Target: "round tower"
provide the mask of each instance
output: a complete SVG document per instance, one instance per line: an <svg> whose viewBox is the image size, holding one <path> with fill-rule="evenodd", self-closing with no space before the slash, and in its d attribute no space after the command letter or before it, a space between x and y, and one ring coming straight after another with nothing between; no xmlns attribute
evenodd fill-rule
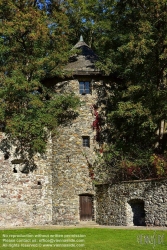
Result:
<svg viewBox="0 0 167 250"><path fill-rule="evenodd" d="M94 177L93 163L95 158L95 149L98 139L98 108L96 104L97 103L98 95L97 90L102 80L102 73L96 68L95 64L98 58L91 48L84 42L82 37L80 37L80 41L73 47L74 55L70 57L69 61L64 70L69 73L70 77L62 82L55 84L55 89L56 93L73 93L80 98L80 105L77 110L78 116L70 123L59 128L59 135L53 139L53 224L76 224L83 220L95 220Z"/></svg>

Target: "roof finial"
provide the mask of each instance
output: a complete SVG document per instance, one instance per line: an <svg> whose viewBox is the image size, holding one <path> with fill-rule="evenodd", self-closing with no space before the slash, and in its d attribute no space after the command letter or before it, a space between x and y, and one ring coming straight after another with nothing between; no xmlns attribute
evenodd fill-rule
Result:
<svg viewBox="0 0 167 250"><path fill-rule="evenodd" d="M81 34L80 38L80 42L83 42L83 36Z"/></svg>

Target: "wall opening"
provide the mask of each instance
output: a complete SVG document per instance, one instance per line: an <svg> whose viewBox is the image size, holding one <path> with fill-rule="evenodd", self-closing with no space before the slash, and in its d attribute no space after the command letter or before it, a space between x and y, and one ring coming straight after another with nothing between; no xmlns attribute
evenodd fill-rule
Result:
<svg viewBox="0 0 167 250"><path fill-rule="evenodd" d="M17 170L14 166L13 171L13 173L17 173Z"/></svg>
<svg viewBox="0 0 167 250"><path fill-rule="evenodd" d="M90 147L90 136L82 136L82 141L83 147Z"/></svg>
<svg viewBox="0 0 167 250"><path fill-rule="evenodd" d="M90 82L86 81L87 82L82 81L82 83L80 80L79 85L79 93L83 95L90 94Z"/></svg>
<svg viewBox="0 0 167 250"><path fill-rule="evenodd" d="M127 225L130 226L146 226L145 219L145 218L144 201L140 199L133 199L129 201L127 205Z"/></svg>
<svg viewBox="0 0 167 250"><path fill-rule="evenodd" d="M83 194L79 195L79 200L80 220L82 221L92 221L94 218L93 200L93 195L89 194Z"/></svg>

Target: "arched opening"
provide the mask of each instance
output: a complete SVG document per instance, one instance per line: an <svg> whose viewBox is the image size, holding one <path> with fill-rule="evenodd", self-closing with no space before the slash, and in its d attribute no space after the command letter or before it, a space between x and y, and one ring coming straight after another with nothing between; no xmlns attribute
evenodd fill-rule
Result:
<svg viewBox="0 0 167 250"><path fill-rule="evenodd" d="M128 202L127 211L127 224L130 226L134 225L135 226L144 226L146 225L145 220L145 214L144 205L144 201L140 199L133 199Z"/></svg>
<svg viewBox="0 0 167 250"><path fill-rule="evenodd" d="M93 220L93 195L89 194L81 194L80 196L79 194L79 199L80 209L79 207L80 213L80 220L83 221L89 221Z"/></svg>

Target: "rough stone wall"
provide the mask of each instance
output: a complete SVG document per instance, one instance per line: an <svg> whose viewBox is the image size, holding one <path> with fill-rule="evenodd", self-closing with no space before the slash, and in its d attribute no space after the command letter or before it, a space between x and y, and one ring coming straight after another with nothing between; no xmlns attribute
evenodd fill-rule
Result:
<svg viewBox="0 0 167 250"><path fill-rule="evenodd" d="M91 108L97 101L97 93L95 85L99 85L99 82L91 84L91 94L79 95L79 80L72 80L55 84L55 92L59 94L64 93L74 93L79 96L81 103L78 109L78 117L69 125L60 127L58 136L51 138L48 144L47 152L44 159L39 155L36 156L37 170L26 174L21 172L22 166L19 164L12 164L12 160L15 159L12 155L6 161L2 152L0 152L0 226L15 226L51 224L77 224L80 220L80 216L79 195L85 194L94 196L95 192L92 180L92 165L96 156L95 150L98 146L94 139L96 131L92 129L92 124L95 118ZM83 147L82 136L90 136L90 147ZM94 218L96 203L94 199ZM0 139L4 139L2 133ZM86 78L86 81L91 80Z"/></svg>
<svg viewBox="0 0 167 250"><path fill-rule="evenodd" d="M90 194L94 195L94 189L92 184L92 180L90 174L90 168L89 163L92 164L94 160L95 156L94 148L97 146L94 140L95 133L92 129L92 125L94 118L91 111L91 106L97 102L97 98L95 90L92 88L92 94L80 95L79 92L79 80L70 80L72 81L60 83L60 85L56 85L56 92L62 91L65 92L73 92L79 96L81 103L78 109L78 117L70 124L65 127L61 127L59 130L59 136L53 140L53 150L54 160L53 167L54 171L53 178L53 185L54 189L53 196L53 224L74 224L78 223L80 219L79 196L81 194ZM82 136L90 136L90 147L83 147L82 142Z"/></svg>
<svg viewBox="0 0 167 250"><path fill-rule="evenodd" d="M41 156L36 156L36 159L38 167L36 171L25 174L20 171L21 167L19 164L12 164L13 156L9 157L6 161L2 152L0 152L0 226L2 227L15 226L51 224L52 220L52 171L51 167L52 157L52 148L51 141L48 141L48 147L47 152L44 159L41 158ZM0 139L3 139L3 134L1 132ZM12 170L15 168L15 171Z"/></svg>
<svg viewBox="0 0 167 250"><path fill-rule="evenodd" d="M126 182L118 184L108 185L96 185L96 200L97 204L96 211L96 219L97 223L104 225L113 225L117 226L124 225L134 225L135 213L139 212L141 202L144 202L145 220L145 224L148 226L167 226L167 180L150 180L146 181L140 181ZM134 200L140 206L133 207L132 204Z"/></svg>

